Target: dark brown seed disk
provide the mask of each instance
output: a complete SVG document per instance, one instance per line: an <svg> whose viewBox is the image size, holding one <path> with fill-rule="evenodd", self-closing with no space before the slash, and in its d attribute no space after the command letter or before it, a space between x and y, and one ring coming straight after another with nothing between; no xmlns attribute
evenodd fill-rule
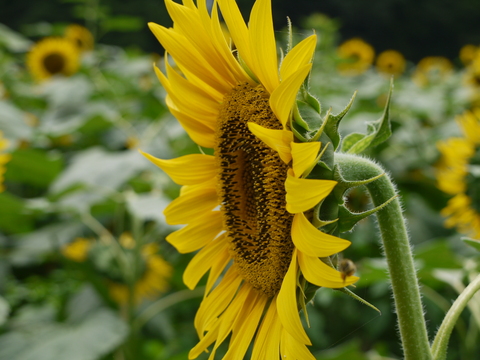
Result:
<svg viewBox="0 0 480 360"><path fill-rule="evenodd" d="M288 167L280 158L277 153L253 135L246 126L249 121L271 129L281 129L282 125L275 116L269 105L269 95L262 86L254 87L248 84L240 84L230 93L225 96L219 115L215 151L219 164L219 193L221 197L225 228L233 258L243 278L254 288L268 296L274 296L279 290L291 260L294 247L291 238L291 225L293 216L286 211L285 184Z"/></svg>

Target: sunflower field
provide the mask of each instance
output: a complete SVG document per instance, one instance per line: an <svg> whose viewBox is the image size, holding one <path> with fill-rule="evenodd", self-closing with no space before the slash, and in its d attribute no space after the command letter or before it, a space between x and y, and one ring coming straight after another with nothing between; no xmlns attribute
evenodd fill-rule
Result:
<svg viewBox="0 0 480 360"><path fill-rule="evenodd" d="M148 24L159 43L157 54L100 43L91 22L51 26L44 36L27 36L0 24L0 360L181 360L190 359L327 360L448 359L475 360L480 356L480 44L465 44L454 59L430 55L415 64L394 48L379 52L359 37L339 42L339 22L317 13L298 23L273 31L270 0L257 0L251 9L250 22L245 24L234 0L221 0L208 10L205 0L165 1L174 25Z"/></svg>

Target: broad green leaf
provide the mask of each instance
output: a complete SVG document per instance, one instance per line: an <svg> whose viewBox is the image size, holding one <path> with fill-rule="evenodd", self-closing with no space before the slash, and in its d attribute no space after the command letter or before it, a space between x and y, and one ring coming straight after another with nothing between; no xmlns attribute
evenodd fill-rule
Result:
<svg viewBox="0 0 480 360"><path fill-rule="evenodd" d="M124 321L111 311L106 309L100 309L83 319L80 323L73 324L51 323L33 331L27 328L7 333L0 337L0 359L7 360L96 360L117 348L124 340L128 333L128 328Z"/></svg>
<svg viewBox="0 0 480 360"><path fill-rule="evenodd" d="M39 187L48 187L53 180L59 175L63 167L63 159L56 153L50 153L42 150L26 148L28 149L19 149L13 152L11 160L7 165L7 170L5 174L6 181L8 181L31 185Z"/></svg>
<svg viewBox="0 0 480 360"><path fill-rule="evenodd" d="M480 251L480 240L477 240L470 238L463 237L462 240L464 243L470 246L478 251Z"/></svg>
<svg viewBox="0 0 480 360"><path fill-rule="evenodd" d="M26 212L25 205L25 201L5 191L5 192L0 193L0 232L9 233L24 233L33 230L33 217Z"/></svg>
<svg viewBox="0 0 480 360"><path fill-rule="evenodd" d="M1 295L0 297L0 327L4 325L9 315L10 311L10 307L7 301Z"/></svg>

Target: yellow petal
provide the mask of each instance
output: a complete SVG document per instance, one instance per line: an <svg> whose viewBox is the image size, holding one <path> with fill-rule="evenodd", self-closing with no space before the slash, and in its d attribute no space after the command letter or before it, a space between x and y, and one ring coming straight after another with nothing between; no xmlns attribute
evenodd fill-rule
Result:
<svg viewBox="0 0 480 360"><path fill-rule="evenodd" d="M221 213L218 211L212 211L207 213L203 216L196 219L196 221L189 224L181 229L174 232L167 236L166 240L172 244L180 253L188 253L199 249L206 245L211 241L219 234L223 227L223 219Z"/></svg>
<svg viewBox="0 0 480 360"><path fill-rule="evenodd" d="M290 145L293 141L293 132L286 130L282 130L268 129L261 126L255 123L249 122L247 125L249 129L255 136L261 140L268 146L274 150L277 151L280 157L284 162L288 164L292 158L291 154Z"/></svg>
<svg viewBox="0 0 480 360"><path fill-rule="evenodd" d="M285 129L287 123L300 87L311 69L311 63L303 66L289 77L280 83L280 85L272 92L269 100L270 106L278 119L282 124Z"/></svg>
<svg viewBox="0 0 480 360"><path fill-rule="evenodd" d="M231 255L228 248L224 252L220 253L217 258L213 261L208 277L207 283L205 289L205 294L209 294L214 285L218 282L217 281L224 272L224 271L231 262ZM224 234L219 236L218 240L224 239Z"/></svg>
<svg viewBox="0 0 480 360"><path fill-rule="evenodd" d="M248 29L241 13L235 1L236 0L218 0L222 15L229 30L230 34L241 57L247 64L250 67L252 63L252 56L250 46Z"/></svg>
<svg viewBox="0 0 480 360"><path fill-rule="evenodd" d="M204 298L195 317L194 324L199 336L203 336L203 333L208 326L217 318L221 315L230 303L235 295L238 291L240 285L243 280L238 274L236 268L232 266L228 270L216 288Z"/></svg>
<svg viewBox="0 0 480 360"><path fill-rule="evenodd" d="M165 208L164 213L167 223L171 225L175 225L186 224L209 211L213 210L219 203L215 186L210 186L212 182L208 182L202 184L189 186L189 190L182 193L179 197L174 200Z"/></svg>
<svg viewBox="0 0 480 360"><path fill-rule="evenodd" d="M200 80L203 84L215 90L221 94L226 92L232 87L215 71L215 64L210 64L201 54L187 38L173 29L169 29L154 23L149 23L149 28L157 38L167 52L171 54L177 64L189 80L194 81L189 75L193 75L195 79Z"/></svg>
<svg viewBox="0 0 480 360"><path fill-rule="evenodd" d="M192 154L183 156L169 160L165 160L159 159L149 154L140 151L144 156L167 173L174 182L181 185L193 185L210 180L216 176L218 171L216 164L215 157L213 156L201 154Z"/></svg>
<svg viewBox="0 0 480 360"><path fill-rule="evenodd" d="M283 326L295 339L303 344L307 344L310 345L311 343L301 323L298 311L297 299L296 298L297 276L297 250L295 249L292 255L292 259L288 270L286 274L276 300L279 317Z"/></svg>
<svg viewBox="0 0 480 360"><path fill-rule="evenodd" d="M319 151L321 144L320 142L308 142L304 143L291 143L291 150L293 161L293 170L295 177L299 178L304 172L312 166L315 161Z"/></svg>
<svg viewBox="0 0 480 360"><path fill-rule="evenodd" d="M286 79L299 69L301 67L311 62L316 45L317 39L317 35L311 35L299 43L290 51L287 54L283 60L280 68L280 72L282 80Z"/></svg>
<svg viewBox="0 0 480 360"><path fill-rule="evenodd" d="M293 170L288 170L287 179L285 183L287 205L286 206L287 211L294 214L307 211L316 205L328 195L329 195L337 183L336 181L330 180L307 179L297 178L293 175Z"/></svg>
<svg viewBox="0 0 480 360"><path fill-rule="evenodd" d="M298 252L298 258L300 267L303 275L307 281L318 286L330 288L342 288L348 285L355 283L359 278L355 276L350 276L343 280L340 272L336 270L324 263L317 257L309 256L301 252Z"/></svg>
<svg viewBox="0 0 480 360"><path fill-rule="evenodd" d="M187 266L183 274L183 280L186 286L190 289L194 289L205 273L210 269L217 259L221 256L222 252L228 251L228 243L224 239L220 237L209 243L194 256Z"/></svg>
<svg viewBox="0 0 480 360"><path fill-rule="evenodd" d="M303 343L299 342L284 328L281 335L281 350L282 358L296 360L316 360L316 358L314 357Z"/></svg>
<svg viewBox="0 0 480 360"><path fill-rule="evenodd" d="M280 355L279 351L280 349L282 326L277 314L276 299L271 302L256 336L251 359L253 360L280 359Z"/></svg>
<svg viewBox="0 0 480 360"><path fill-rule="evenodd" d="M349 241L322 232L309 222L303 213L299 213L294 216L292 227L292 240L298 250L311 256L322 257L330 256L343 250L351 244Z"/></svg>
<svg viewBox="0 0 480 360"><path fill-rule="evenodd" d="M234 360L243 359L255 333L264 310L268 298L262 294L256 293L251 301L253 301L253 307L249 305L249 300L247 300L239 315L238 329L234 329L228 351L223 358L223 360Z"/></svg>
<svg viewBox="0 0 480 360"><path fill-rule="evenodd" d="M252 54L253 64L248 64L250 68L266 89L270 94L278 87L279 83L277 55L272 16L271 4L271 0L257 0L254 4L251 13L249 24L249 31Z"/></svg>

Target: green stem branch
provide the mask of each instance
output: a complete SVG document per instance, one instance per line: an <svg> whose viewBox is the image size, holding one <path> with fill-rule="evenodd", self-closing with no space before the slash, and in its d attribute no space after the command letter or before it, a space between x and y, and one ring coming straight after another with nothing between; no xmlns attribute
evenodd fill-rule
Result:
<svg viewBox="0 0 480 360"><path fill-rule="evenodd" d="M444 319L435 337L432 347L432 352L434 360L442 360L446 358L448 342L452 331L461 313L475 294L476 292L480 290L480 275L478 275L465 289L459 296L453 304Z"/></svg>
<svg viewBox="0 0 480 360"><path fill-rule="evenodd" d="M432 359L424 317L418 281L404 219L402 213L399 198L395 199L383 209L376 213L385 255L388 265L401 339L406 360L428 360ZM372 161L358 156L337 153L334 158L339 165L343 176L347 180L365 180L386 172ZM396 189L387 174L366 185L374 206L378 206L384 203L396 195Z"/></svg>

